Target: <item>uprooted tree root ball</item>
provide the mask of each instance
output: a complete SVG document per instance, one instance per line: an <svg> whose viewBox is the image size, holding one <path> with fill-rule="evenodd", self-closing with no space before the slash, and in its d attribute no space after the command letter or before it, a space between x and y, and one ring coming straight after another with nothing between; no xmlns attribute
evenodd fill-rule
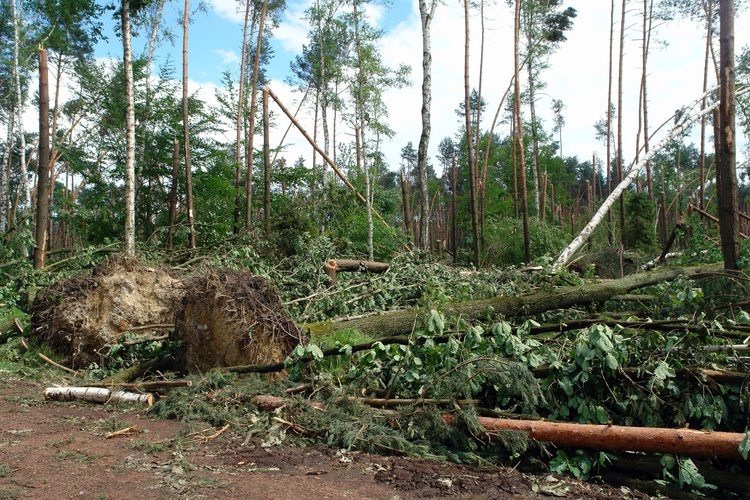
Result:
<svg viewBox="0 0 750 500"><path fill-rule="evenodd" d="M148 325L173 323L182 292L179 281L163 270L146 268L134 258L119 255L110 257L94 268L90 277L75 277L61 280L38 293L32 308L32 328L41 341L48 343L55 351L68 357L72 367L78 369L88 367L91 363L106 364L111 346L119 342L123 334L135 330L147 335L149 331L140 329Z"/></svg>
<svg viewBox="0 0 750 500"><path fill-rule="evenodd" d="M305 335L284 311L277 288L262 277L253 275L249 270L218 269L186 281L184 288L183 306L178 316L177 326L179 335L185 342L185 361L189 371L205 372L215 367L279 362L284 360L297 345L306 341Z"/></svg>

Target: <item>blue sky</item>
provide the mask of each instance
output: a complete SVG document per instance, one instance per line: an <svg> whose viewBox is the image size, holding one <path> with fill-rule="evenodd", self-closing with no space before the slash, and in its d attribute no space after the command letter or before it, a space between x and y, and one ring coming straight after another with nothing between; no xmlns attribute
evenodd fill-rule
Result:
<svg viewBox="0 0 750 500"><path fill-rule="evenodd" d="M548 130L552 128L550 106L552 98L564 100L566 124L563 133L563 152L584 161L593 155L604 156L605 147L594 139L593 123L605 115L609 40L609 3L601 0L569 0L564 5L576 7L579 14L567 39L550 59L550 67L542 76L547 85L536 107ZM385 99L390 111L390 124L397 135L382 147L392 169L398 168L400 150L408 142L418 143L420 130L421 34L416 0L395 0L388 6L373 5L367 9L371 21L387 30L381 48L384 61L393 68L403 62L412 65L412 86L388 92ZM701 93L704 34L701 25L690 21L680 20L659 25L655 37L665 43L651 53L649 65L650 120L652 128L669 119L675 110L697 98ZM236 0L209 0L207 12L197 12L190 27L190 52L189 67L192 93L198 89L208 102L224 71L238 72L242 22ZM440 139L457 133L459 123L454 111L463 97L463 8L460 0L446 0L438 9L433 25L433 130L430 153L434 161ZM487 10L483 92L488 104L486 127L512 77L512 14L502 0ZM291 109L295 108L299 97L283 82L289 73L289 63L307 40L303 12L310 0L288 1L284 19L274 38L275 59L269 70L272 88ZM624 99L626 111L624 129L626 158L634 157L640 72L640 49L639 14L636 2L628 13L626 43ZM165 15L165 25L175 27L175 46L165 45L158 52L162 62L168 53L179 69L181 57L180 4L170 4ZM478 87L480 26L478 16L472 18L472 87ZM287 141L287 158L293 161L299 156L311 156L311 150L300 136L291 134ZM748 14L736 20L736 50L750 42ZM111 35L109 43L98 48L98 56L122 57L118 39ZM298 118L312 131L310 113ZM338 131L342 142L349 134L342 125ZM287 126L279 120L279 136ZM142 47L143 40L135 39L135 48Z"/></svg>

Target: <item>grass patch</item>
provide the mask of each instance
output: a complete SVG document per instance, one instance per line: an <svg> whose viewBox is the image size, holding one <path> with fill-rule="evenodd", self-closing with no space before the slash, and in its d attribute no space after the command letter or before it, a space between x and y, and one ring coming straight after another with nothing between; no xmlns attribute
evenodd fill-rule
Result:
<svg viewBox="0 0 750 500"><path fill-rule="evenodd" d="M72 460L79 463L92 463L101 458L101 455L92 454L88 454L75 450L64 450L59 452L55 457L59 460Z"/></svg>

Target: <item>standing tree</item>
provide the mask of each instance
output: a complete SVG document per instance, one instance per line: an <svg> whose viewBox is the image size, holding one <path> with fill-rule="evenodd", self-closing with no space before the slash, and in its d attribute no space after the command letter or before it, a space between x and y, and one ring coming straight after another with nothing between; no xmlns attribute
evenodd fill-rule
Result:
<svg viewBox="0 0 750 500"><path fill-rule="evenodd" d="M523 123L521 111L520 68L520 35L521 13L521 0L516 0L514 18L514 109L513 107L516 130L515 128L516 136L515 142L517 145L518 165L517 169L520 173L521 197L521 205L523 221L524 259L527 263L531 260L529 225L528 200L526 182L526 170L524 149L523 128Z"/></svg>
<svg viewBox="0 0 750 500"><path fill-rule="evenodd" d="M127 255L135 255L135 122L134 99L133 69L131 39L131 23L130 19L131 11L130 0L121 0L121 32L123 47L123 59L126 107L126 151L125 214L125 241L124 250Z"/></svg>
<svg viewBox="0 0 750 500"><path fill-rule="evenodd" d="M715 127L717 192L721 243L725 270L737 270L740 250L738 198L738 185L735 168L736 158L735 131L735 72L734 49L734 0L719 0L720 42L720 103Z"/></svg>
<svg viewBox="0 0 750 500"><path fill-rule="evenodd" d="M472 108L471 103L469 72L470 43L469 0L464 0L465 45L464 58L464 106L467 159L469 171L470 195L470 208L472 232L473 260L474 265L478 267L480 263L480 248L478 214L477 209L476 162L473 144L474 136L472 127L471 112Z"/></svg>
<svg viewBox="0 0 750 500"><path fill-rule="evenodd" d="M183 32L182 67L183 71L182 88L182 109L184 152L186 176L186 194L189 237L189 247L193 249L196 247L196 243L194 223L194 205L192 183L192 172L190 150L189 118L188 97L188 29L190 20L189 15L189 0L184 0L183 27Z"/></svg>
<svg viewBox="0 0 750 500"><path fill-rule="evenodd" d="M39 65L39 138L37 172L37 210L35 238L36 244L34 255L34 269L44 269L47 246L49 211L50 173L50 148L49 125L49 97L48 74L47 51L40 47L38 51Z"/></svg>
<svg viewBox="0 0 750 500"><path fill-rule="evenodd" d="M432 61L430 27L437 5L437 0L431 0L428 5L427 0L419 0L419 4L422 32L422 61L423 71L422 94L422 106L421 110L422 128L418 150L418 159L417 164L421 197L420 210L420 218L421 222L419 244L423 250L429 250L429 222L430 218L427 166L427 153L429 144L431 128L431 121L430 117L432 96L431 91L431 67Z"/></svg>

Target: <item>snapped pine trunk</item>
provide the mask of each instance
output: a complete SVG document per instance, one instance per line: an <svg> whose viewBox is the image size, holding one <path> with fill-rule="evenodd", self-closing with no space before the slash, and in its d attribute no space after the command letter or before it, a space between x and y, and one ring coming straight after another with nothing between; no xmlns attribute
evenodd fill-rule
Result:
<svg viewBox="0 0 750 500"><path fill-rule="evenodd" d="M717 272L722 269L721 264L682 268L668 268L650 272L630 275L616 280L543 290L527 295L497 297L444 305L442 311L449 315L460 316L468 320L521 316L526 316L548 311L610 300L614 297L632 292L634 290L683 277L689 278L704 274ZM334 322L323 322L304 325L313 335L322 336L344 330L357 330L366 335L381 337L409 334L415 327L420 317L418 312L413 309L390 311L381 315Z"/></svg>
<svg viewBox="0 0 750 500"><path fill-rule="evenodd" d="M553 443L556 447L610 451L635 451L640 452L674 454L697 457L719 458L743 460L738 448L745 437L745 433L735 433L679 429L562 423L539 421L501 419L487 417L479 417L479 421L492 439L492 431L510 430L523 432L533 439ZM447 424L453 424L453 416L447 414L442 417Z"/></svg>

